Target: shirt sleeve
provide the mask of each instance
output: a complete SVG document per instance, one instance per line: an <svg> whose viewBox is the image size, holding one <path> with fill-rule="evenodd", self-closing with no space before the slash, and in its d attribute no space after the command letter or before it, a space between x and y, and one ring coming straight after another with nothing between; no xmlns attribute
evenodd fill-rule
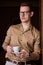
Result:
<svg viewBox="0 0 43 65"><path fill-rule="evenodd" d="M6 46L10 44L11 36L12 27L9 27L8 31L7 29L7 33L4 41L2 47L4 48Z"/></svg>
<svg viewBox="0 0 43 65"><path fill-rule="evenodd" d="M34 50L30 55L30 60L38 60L40 57L40 53L41 49L40 48L40 34L38 33L35 40L34 46Z"/></svg>

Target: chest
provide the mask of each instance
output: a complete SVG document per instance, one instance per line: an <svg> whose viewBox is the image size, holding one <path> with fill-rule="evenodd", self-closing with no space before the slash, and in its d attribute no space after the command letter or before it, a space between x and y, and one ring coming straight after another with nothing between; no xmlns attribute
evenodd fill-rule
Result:
<svg viewBox="0 0 43 65"><path fill-rule="evenodd" d="M35 39L34 36L31 31L29 31L24 33L20 35L19 36L19 40L23 42L23 43L27 43L27 42L32 45L33 45L34 39Z"/></svg>
<svg viewBox="0 0 43 65"><path fill-rule="evenodd" d="M23 32L17 30L12 32L11 40L17 41L18 39L23 42L26 43L27 42L32 44L34 41L34 36L31 31L26 32L22 33Z"/></svg>

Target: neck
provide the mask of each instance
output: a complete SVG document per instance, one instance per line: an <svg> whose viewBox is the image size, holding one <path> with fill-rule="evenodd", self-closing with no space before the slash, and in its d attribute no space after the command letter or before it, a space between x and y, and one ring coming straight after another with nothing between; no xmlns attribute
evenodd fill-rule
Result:
<svg viewBox="0 0 43 65"><path fill-rule="evenodd" d="M25 31L29 28L30 24L30 20L29 22L23 23L22 23L24 31Z"/></svg>

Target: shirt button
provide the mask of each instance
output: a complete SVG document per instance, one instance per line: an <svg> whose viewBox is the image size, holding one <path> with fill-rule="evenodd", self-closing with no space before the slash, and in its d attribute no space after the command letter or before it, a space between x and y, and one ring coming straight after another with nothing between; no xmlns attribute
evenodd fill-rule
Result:
<svg viewBox="0 0 43 65"><path fill-rule="evenodd" d="M21 39L21 41L22 41L22 40Z"/></svg>

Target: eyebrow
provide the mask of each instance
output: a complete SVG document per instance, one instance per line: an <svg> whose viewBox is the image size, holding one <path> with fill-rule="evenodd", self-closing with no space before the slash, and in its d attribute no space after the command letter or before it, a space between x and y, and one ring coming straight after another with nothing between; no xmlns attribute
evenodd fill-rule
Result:
<svg viewBox="0 0 43 65"><path fill-rule="evenodd" d="M31 11L29 11L20 11L20 13L27 13Z"/></svg>

